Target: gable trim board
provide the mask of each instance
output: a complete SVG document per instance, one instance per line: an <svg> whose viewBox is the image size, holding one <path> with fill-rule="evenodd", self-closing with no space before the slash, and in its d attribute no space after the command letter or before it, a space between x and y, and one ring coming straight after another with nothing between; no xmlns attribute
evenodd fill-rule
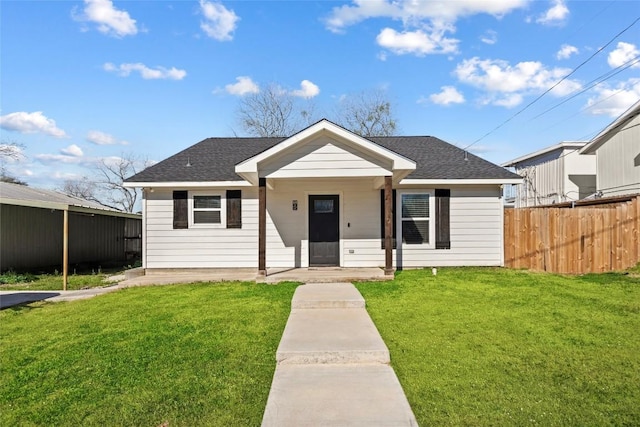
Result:
<svg viewBox="0 0 640 427"><path fill-rule="evenodd" d="M472 155L464 156L462 150L435 138L427 137L381 138L382 144L353 134L328 121L321 121L290 138L280 139L255 138L257 148L268 147L252 155L247 139L239 141L240 148L228 141L206 140L128 179L126 186L143 187L144 237L144 268L217 268L252 267L265 274L268 268L308 267L310 263L309 196L338 195L338 259L339 267L379 267L387 269L453 265L503 265L503 258L501 185L521 181L516 175ZM396 244L388 251L391 265L387 265L387 251L384 247L384 186L385 176L396 195L392 231L396 236ZM186 197L187 215L187 228L174 228L174 192ZM236 149L240 149L246 157L227 167L220 156L234 158ZM393 147L402 147L423 161L416 161L394 151ZM212 181L211 176L229 177L232 173L241 179ZM194 209L200 209L199 218L206 223L194 224ZM183 161L186 155L190 160L188 170ZM201 159L211 159L208 167ZM235 211L239 220L231 220Z"/></svg>

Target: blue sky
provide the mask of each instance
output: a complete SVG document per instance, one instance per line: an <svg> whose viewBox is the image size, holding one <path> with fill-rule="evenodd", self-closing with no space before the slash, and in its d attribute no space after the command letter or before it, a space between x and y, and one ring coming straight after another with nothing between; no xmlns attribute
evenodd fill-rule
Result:
<svg viewBox="0 0 640 427"><path fill-rule="evenodd" d="M235 114L239 99L272 83L315 105L317 116L331 118L344 96L369 90L383 90L394 105L401 135L432 135L463 147L478 141L469 149L496 164L562 141L589 139L640 98L640 21L613 38L640 17L640 6L634 1L419 0L299 1L123 1L95 0L73 1L0 1L0 128L2 143L22 143L21 159L4 163L8 172L34 186L59 188L64 180L93 175L96 161L132 154L157 162L207 137L243 135ZM496 131L483 138L584 62L588 61L552 91ZM603 82L589 89L593 81Z"/></svg>

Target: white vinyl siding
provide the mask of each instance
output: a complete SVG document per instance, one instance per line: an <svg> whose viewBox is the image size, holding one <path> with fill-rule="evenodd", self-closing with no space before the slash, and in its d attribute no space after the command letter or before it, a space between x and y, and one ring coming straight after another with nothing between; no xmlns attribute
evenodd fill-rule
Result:
<svg viewBox="0 0 640 427"><path fill-rule="evenodd" d="M396 266L404 268L415 268L437 266L503 266L503 204L500 195L502 190L497 186L460 186L451 188L450 203L450 229L451 249L434 249L420 245L401 245L395 253Z"/></svg>
<svg viewBox="0 0 640 427"><path fill-rule="evenodd" d="M596 152L596 156L584 156L587 157L597 157L597 189L602 192L604 197L640 193L640 115L628 123L600 147Z"/></svg>
<svg viewBox="0 0 640 427"><path fill-rule="evenodd" d="M518 163L515 168L517 174L524 177L523 183L517 186L515 204L515 208L545 205L577 200L595 192L596 163L594 157L579 154L580 147L563 147Z"/></svg>
<svg viewBox="0 0 640 427"><path fill-rule="evenodd" d="M257 237L258 233L257 188L242 188L242 229L227 229L219 225L203 224L185 229L173 229L173 208L172 189L163 190L157 189L152 192L146 191L145 208L145 268L212 268L257 267ZM219 189L211 190L199 190L193 194L221 194ZM225 215L224 205L221 210L223 219Z"/></svg>
<svg viewBox="0 0 640 427"><path fill-rule="evenodd" d="M315 179L273 180L272 187L267 189L267 237L266 260L268 268L308 267L308 196L315 194L339 194L341 267L384 267L384 251L381 247L380 200L380 189L374 186L374 178L343 178L339 179ZM145 204L145 268L223 268L246 267L257 268L258 256L258 188L242 188L242 229L204 228L173 229L173 210L172 189L146 192ZM423 245L403 245L394 252L394 265L405 268L441 266L484 265L493 266L502 265L502 218L503 209L499 186L465 186L451 187L450 210L451 249L439 250ZM434 189L399 186L398 195L407 190L432 193ZM297 201L297 210L293 210L293 202ZM436 236L431 232L430 236L433 241Z"/></svg>
<svg viewBox="0 0 640 427"><path fill-rule="evenodd" d="M391 165L389 161L375 158L344 143L325 137L321 137L298 148L293 148L262 165L260 176L270 178L311 178L377 176L391 175Z"/></svg>

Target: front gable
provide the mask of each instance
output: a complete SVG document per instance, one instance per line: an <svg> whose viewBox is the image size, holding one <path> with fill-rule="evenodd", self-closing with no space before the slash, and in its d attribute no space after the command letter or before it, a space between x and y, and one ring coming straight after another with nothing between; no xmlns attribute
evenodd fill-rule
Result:
<svg viewBox="0 0 640 427"><path fill-rule="evenodd" d="M416 169L416 163L365 138L359 136L326 120L322 120L315 124L260 154L246 160L235 166L236 173L248 181L255 184L259 178L291 178L369 176L392 176L397 182Z"/></svg>
<svg viewBox="0 0 640 427"><path fill-rule="evenodd" d="M287 178L340 177L378 176L385 176L392 175L392 161L387 158L368 152L359 147L347 144L330 136L322 135L303 144L299 144L274 156L268 158L259 163L259 177L270 178Z"/></svg>

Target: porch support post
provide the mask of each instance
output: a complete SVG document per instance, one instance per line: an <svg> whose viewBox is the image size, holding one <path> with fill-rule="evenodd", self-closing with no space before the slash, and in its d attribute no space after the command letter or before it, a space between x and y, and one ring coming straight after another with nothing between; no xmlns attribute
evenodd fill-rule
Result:
<svg viewBox="0 0 640 427"><path fill-rule="evenodd" d="M385 206L384 210L385 226L385 234L384 238L385 244L385 275L393 275L392 258L392 252L393 246L392 237L393 233L392 212L392 176L385 176L384 181L384 198Z"/></svg>
<svg viewBox="0 0 640 427"><path fill-rule="evenodd" d="M266 178L259 178L259 226L258 249L258 275L262 276L266 276L267 273L266 268Z"/></svg>
<svg viewBox="0 0 640 427"><path fill-rule="evenodd" d="M63 289L65 291L67 290L68 278L69 251L69 214L68 207L63 210L63 259L62 263Z"/></svg>

